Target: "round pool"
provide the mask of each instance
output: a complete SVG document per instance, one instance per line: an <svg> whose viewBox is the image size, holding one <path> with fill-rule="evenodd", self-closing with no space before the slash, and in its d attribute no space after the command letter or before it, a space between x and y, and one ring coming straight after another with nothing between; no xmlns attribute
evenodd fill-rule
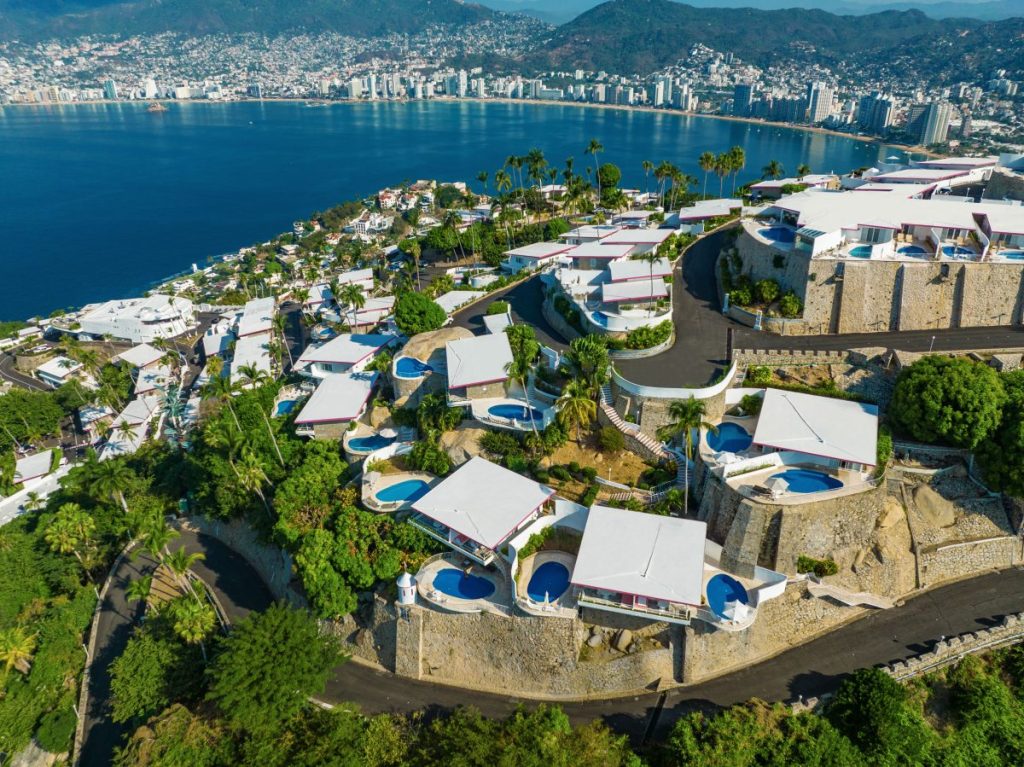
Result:
<svg viewBox="0 0 1024 767"><path fill-rule="evenodd" d="M494 593L495 585L491 580L478 576L465 574L461 570L454 568L446 568L437 572L433 580L433 587L438 591L449 596L469 600L479 599L487 597Z"/></svg>
<svg viewBox="0 0 1024 767"><path fill-rule="evenodd" d="M1001 255L1009 259L1014 260L1024 260L1024 250L1012 250L1010 251L1003 251Z"/></svg>
<svg viewBox="0 0 1024 767"><path fill-rule="evenodd" d="M398 358L395 364L395 375L400 378L418 378L433 370L432 366L413 357L404 356Z"/></svg>
<svg viewBox="0 0 1024 767"><path fill-rule="evenodd" d="M311 330L311 335L314 340L327 340L332 338L337 334L332 328L325 326L316 326Z"/></svg>
<svg viewBox="0 0 1024 767"><path fill-rule="evenodd" d="M780 478L786 481L790 492L799 493L812 493L835 489L843 486L842 481L823 472L806 469L788 469L780 473L772 475L771 479Z"/></svg>
<svg viewBox="0 0 1024 767"><path fill-rule="evenodd" d="M872 250L871 245L859 245L852 248L849 254L855 258L870 258Z"/></svg>
<svg viewBox="0 0 1024 767"><path fill-rule="evenodd" d="M918 257L926 255L927 251L922 247L914 245L908 245L899 248L897 252L901 255L907 256Z"/></svg>
<svg viewBox="0 0 1024 767"><path fill-rule="evenodd" d="M395 438L384 437L378 434L365 437L358 437L350 439L348 443L348 449L354 452L371 452L387 446L394 442Z"/></svg>
<svg viewBox="0 0 1024 767"><path fill-rule="evenodd" d="M728 602L737 602L748 605L748 595L742 584L735 579L728 575L719 573L713 576L707 583L705 589L708 606L719 618L727 619L725 608Z"/></svg>
<svg viewBox="0 0 1024 767"><path fill-rule="evenodd" d="M975 255L974 251L960 246L946 245L941 248L942 255L948 257L970 257Z"/></svg>
<svg viewBox="0 0 1024 767"><path fill-rule="evenodd" d="M394 502L398 501L409 502L417 500L425 495L430 488L426 481L418 479L410 479L401 481L382 489L375 494L375 498L381 502Z"/></svg>
<svg viewBox="0 0 1024 767"><path fill-rule="evenodd" d="M542 414L539 410L522 405L507 403L502 403L489 408L488 413L497 417L521 421L529 420L538 421L542 420Z"/></svg>
<svg viewBox="0 0 1024 767"><path fill-rule="evenodd" d="M752 437L743 427L735 423L727 422L719 425L716 433L709 430L706 435L706 441L709 448L716 452L740 452L749 448L752 443Z"/></svg>
<svg viewBox="0 0 1024 767"><path fill-rule="evenodd" d="M775 226L760 229L759 234L766 239L774 242L783 243L793 243L795 240L795 232L787 227Z"/></svg>
<svg viewBox="0 0 1024 767"><path fill-rule="evenodd" d="M552 602L559 598L567 589L570 576L569 571L562 563L555 561L549 561L540 565L533 573L527 587L527 593L530 599L541 604L546 601Z"/></svg>
<svg viewBox="0 0 1024 767"><path fill-rule="evenodd" d="M297 400L284 400L279 402L278 401L275 411L275 416L283 417L291 413L294 409L297 403Z"/></svg>

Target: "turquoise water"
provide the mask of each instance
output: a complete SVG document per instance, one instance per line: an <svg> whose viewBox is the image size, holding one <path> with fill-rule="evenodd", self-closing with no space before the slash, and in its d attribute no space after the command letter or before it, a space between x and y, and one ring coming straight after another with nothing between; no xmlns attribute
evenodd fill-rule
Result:
<svg viewBox="0 0 1024 767"><path fill-rule="evenodd" d="M592 137L606 147L599 160L620 165L623 185L644 188L643 160L668 160L704 182L696 158L705 150L721 152L736 144L746 148L747 165L738 182L750 181L771 158L792 169L804 161L816 170L844 170L876 164L897 149L845 138L776 127L664 113L579 108L566 105L442 102L342 104L311 110L299 103L247 102L230 104L181 103L160 114L149 114L144 103L2 107L0 116L0 242L16 244L19 255L1 250L0 319L23 317L89 301L136 294L158 279L290 229L293 220L406 179L433 178L474 181L481 169L493 174L508 155L539 147L560 169L568 155L575 158L577 171L589 164L582 151ZM281 195L281 178L302 179ZM718 194L718 180L711 174L707 192Z"/></svg>
<svg viewBox="0 0 1024 767"><path fill-rule="evenodd" d="M925 249L915 245L909 245L898 248L898 252L900 255L911 256L924 256L927 252Z"/></svg>
<svg viewBox="0 0 1024 767"><path fill-rule="evenodd" d="M787 227L770 227L768 228L760 229L759 233L768 240L780 243L793 243L795 240L795 232Z"/></svg>
<svg viewBox="0 0 1024 767"><path fill-rule="evenodd" d="M568 586L570 577L568 569L561 563L553 561L542 563L532 575L527 588L528 597L535 602L543 603L546 598L549 602L557 599L564 593Z"/></svg>
<svg viewBox="0 0 1024 767"><path fill-rule="evenodd" d="M374 435L366 437L358 437L350 439L348 443L348 448L354 452L371 452L387 446L393 443L396 439L380 436L382 435Z"/></svg>
<svg viewBox="0 0 1024 767"><path fill-rule="evenodd" d="M460 570L453 568L446 568L439 571L433 579L433 586L436 590L449 596L470 600L483 598L491 595L495 590L495 585L489 579L473 575L466 575Z"/></svg>
<svg viewBox="0 0 1024 767"><path fill-rule="evenodd" d="M724 574L715 574L708 582L705 588L708 606L719 618L725 618L725 606L727 602L737 601L743 604L748 604L748 595L743 585L733 578Z"/></svg>
<svg viewBox="0 0 1024 767"><path fill-rule="evenodd" d="M401 357L396 361L395 368L395 375L400 378L417 378L421 376L425 373L433 370L432 366L413 357Z"/></svg>
<svg viewBox="0 0 1024 767"><path fill-rule="evenodd" d="M727 422L719 425L716 432L707 431L706 441L710 449L716 452L739 452L748 448L752 443L752 438L748 431L738 424Z"/></svg>
<svg viewBox="0 0 1024 767"><path fill-rule="evenodd" d="M789 469L780 473L772 475L771 478L781 478L786 481L790 492L799 493L811 493L840 488L844 484L838 479L819 471L804 469Z"/></svg>
<svg viewBox="0 0 1024 767"><path fill-rule="evenodd" d="M872 249L870 245L858 245L851 249L850 255L856 258L870 258Z"/></svg>
<svg viewBox="0 0 1024 767"><path fill-rule="evenodd" d="M393 502L397 501L410 502L417 500L425 495L430 490L429 486L425 481L417 479L412 479L399 482L384 489L376 493L376 500L383 502Z"/></svg>
<svg viewBox="0 0 1024 767"><path fill-rule="evenodd" d="M297 400L284 400L277 403L277 406L275 411L275 415L281 417L288 415L293 411L297 403Z"/></svg>
<svg viewBox="0 0 1024 767"><path fill-rule="evenodd" d="M538 421L542 420L543 416L539 410L522 405L517 405L506 403L492 406L487 410L490 414L497 417L522 421L531 419L534 421Z"/></svg>

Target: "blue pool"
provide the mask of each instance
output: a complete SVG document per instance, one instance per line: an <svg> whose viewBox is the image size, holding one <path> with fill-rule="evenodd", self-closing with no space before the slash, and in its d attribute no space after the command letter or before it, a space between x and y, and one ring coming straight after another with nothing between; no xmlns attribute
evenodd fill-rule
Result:
<svg viewBox="0 0 1024 767"><path fill-rule="evenodd" d="M725 607L727 602L739 602L743 604L748 604L748 595L743 585L733 578L724 574L715 574L706 585L706 597L709 608L720 618L726 618Z"/></svg>
<svg viewBox="0 0 1024 767"><path fill-rule="evenodd" d="M495 590L495 585L489 579L473 575L467 575L457 568L446 568L441 570L434 576L433 583L434 589L449 596L469 600L485 598L491 595Z"/></svg>
<svg viewBox="0 0 1024 767"><path fill-rule="evenodd" d="M297 400L284 400L279 402L278 401L275 411L275 416L282 417L291 413L294 409L297 403Z"/></svg>
<svg viewBox="0 0 1024 767"><path fill-rule="evenodd" d="M353 452L371 452L387 446L394 442L395 438L384 437L380 435L374 435L366 437L358 437L350 439L348 443L348 448Z"/></svg>
<svg viewBox="0 0 1024 767"><path fill-rule="evenodd" d="M552 602L559 598L568 587L570 574L567 568L559 562L551 561L542 564L534 571L528 584L527 591L529 598L535 602L542 603L546 600Z"/></svg>
<svg viewBox="0 0 1024 767"><path fill-rule="evenodd" d="M522 405L518 405L507 403L492 406L488 409L488 413L497 417L522 421L531 419L534 421L538 421L542 420L542 414L539 410Z"/></svg>
<svg viewBox="0 0 1024 767"><path fill-rule="evenodd" d="M1009 251L1003 251L1001 255L1009 259L1014 260L1024 260L1024 250L1011 250Z"/></svg>
<svg viewBox="0 0 1024 767"><path fill-rule="evenodd" d="M899 248L897 252L901 255L908 256L921 256L926 255L927 251L922 247L914 245L908 245Z"/></svg>
<svg viewBox="0 0 1024 767"><path fill-rule="evenodd" d="M851 249L850 254L852 257L859 258L870 258L872 250L871 245L859 245Z"/></svg>
<svg viewBox="0 0 1024 767"><path fill-rule="evenodd" d="M795 240L795 231L786 227L767 227L759 230L759 234L770 241L781 243L793 243Z"/></svg>
<svg viewBox="0 0 1024 767"><path fill-rule="evenodd" d="M706 441L710 449L716 452L740 452L751 446L752 436L739 424L729 422L720 424L716 433L709 431L706 435Z"/></svg>
<svg viewBox="0 0 1024 767"><path fill-rule="evenodd" d="M413 357L399 357L395 364L395 375L400 378L418 378L429 372L433 371L432 366Z"/></svg>
<svg viewBox="0 0 1024 767"><path fill-rule="evenodd" d="M804 469L789 469L780 473L773 475L769 478L780 478L786 481L790 492L799 493L811 493L840 488L844 484L838 479L820 471Z"/></svg>
<svg viewBox="0 0 1024 767"><path fill-rule="evenodd" d="M411 502L417 500L425 495L430 490L429 486L425 481L418 479L411 479L409 480L404 480L381 490L375 494L377 500L383 502L394 502L398 501Z"/></svg>
<svg viewBox="0 0 1024 767"><path fill-rule="evenodd" d="M976 255L974 251L960 246L944 245L941 250L942 255L948 257L970 257Z"/></svg>

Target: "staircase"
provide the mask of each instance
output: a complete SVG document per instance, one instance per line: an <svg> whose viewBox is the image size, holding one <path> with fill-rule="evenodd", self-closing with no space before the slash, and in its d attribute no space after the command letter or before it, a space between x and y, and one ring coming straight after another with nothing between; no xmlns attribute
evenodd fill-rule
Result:
<svg viewBox="0 0 1024 767"><path fill-rule="evenodd" d="M663 445L651 437L641 432L638 426L624 421L612 405L613 396L610 384L605 383L600 389L600 407L602 412L613 426L625 435L627 442L631 440L639 445L641 449L636 452L645 452L657 460L675 460L674 455L667 450Z"/></svg>

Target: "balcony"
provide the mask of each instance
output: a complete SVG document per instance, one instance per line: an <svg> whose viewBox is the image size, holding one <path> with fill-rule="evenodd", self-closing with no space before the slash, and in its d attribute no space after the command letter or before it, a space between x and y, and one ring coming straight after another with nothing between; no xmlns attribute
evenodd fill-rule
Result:
<svg viewBox="0 0 1024 767"><path fill-rule="evenodd" d="M442 524L420 513L414 513L406 521L429 536L478 563L485 566L493 562L496 556L494 551L462 535Z"/></svg>
<svg viewBox="0 0 1024 767"><path fill-rule="evenodd" d="M672 603L627 595L615 595L609 592L599 592L595 590L580 588L577 593L577 602L579 606L603 610L610 612L683 625L689 625L694 616L694 609L688 605Z"/></svg>

